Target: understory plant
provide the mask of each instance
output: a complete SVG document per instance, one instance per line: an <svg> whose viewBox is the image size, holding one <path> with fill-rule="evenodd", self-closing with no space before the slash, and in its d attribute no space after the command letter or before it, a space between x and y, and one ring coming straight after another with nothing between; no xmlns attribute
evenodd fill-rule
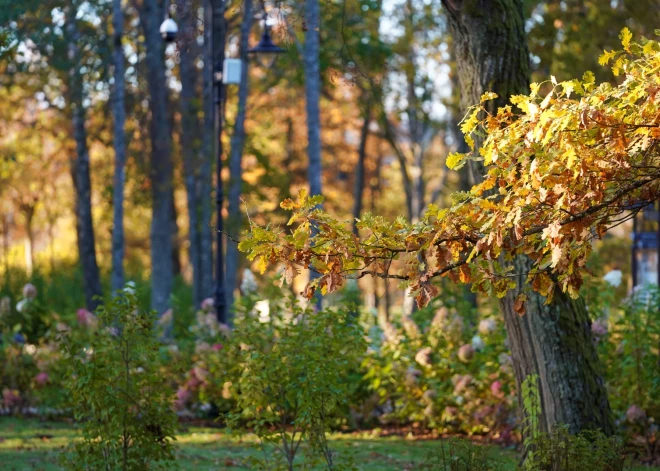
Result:
<svg viewBox="0 0 660 471"><path fill-rule="evenodd" d="M329 470L353 469L345 460L341 464L330 448L326 435L332 425L337 425L341 408L347 399L349 388L345 379L350 371L359 368L359 360L366 348L362 331L349 311L325 309L316 312L312 306L303 307L292 297L284 302L270 302L267 309L239 312L230 343L230 353L241 369L233 384L236 394L236 408L227 417L229 425L239 427L245 425L257 435L261 441L265 458L252 464L260 469L306 469L320 462ZM307 459L301 465L297 465L302 443L307 452ZM268 445L278 452L269 454Z"/></svg>
<svg viewBox="0 0 660 471"><path fill-rule="evenodd" d="M416 468L420 471L500 471L504 470L503 464L498 460L493 458L489 455L487 447L480 446L466 439L450 439L446 445L439 446L437 450L429 456L420 467Z"/></svg>
<svg viewBox="0 0 660 471"><path fill-rule="evenodd" d="M65 386L70 396L70 403L80 436L62 457L68 470L91 471L142 471L146 469L173 469L173 443L177 420L172 408L172 393L158 372L158 345L154 329L154 313L138 309L136 296L128 290L115 297L98 310L98 328L89 340L83 341L67 335L63 343L67 355L68 371Z"/></svg>
<svg viewBox="0 0 660 471"><path fill-rule="evenodd" d="M539 419L542 411L538 383L539 375L530 375L524 382L522 386L523 405L526 415L524 427L524 437L525 459L521 467L521 471L623 471L627 469L631 469L629 461L625 457L622 440L618 437L609 437L596 430L586 430L576 435L570 434L566 425L559 424L548 433L540 432Z"/></svg>
<svg viewBox="0 0 660 471"><path fill-rule="evenodd" d="M609 318L605 332L606 340L601 342L599 346L602 356L605 360L607 379L611 402L620 428L629 438L639 437L644 448L645 460L655 462L660 454L658 422L660 424L660 291L656 285L649 285L637 290L622 304L622 309L615 311Z"/></svg>
<svg viewBox="0 0 660 471"><path fill-rule="evenodd" d="M512 367L505 342L504 324L493 316L480 316L473 307L463 300L464 291L448 283L441 283L441 295L426 307L411 315L382 321L369 332L369 349L363 361L364 377L373 395L370 401L378 404L378 422L385 424L415 424L444 433L488 434L494 439L509 442L511 437L514 395ZM373 413L373 408L366 408L358 413L366 425L374 425L366 414Z"/></svg>

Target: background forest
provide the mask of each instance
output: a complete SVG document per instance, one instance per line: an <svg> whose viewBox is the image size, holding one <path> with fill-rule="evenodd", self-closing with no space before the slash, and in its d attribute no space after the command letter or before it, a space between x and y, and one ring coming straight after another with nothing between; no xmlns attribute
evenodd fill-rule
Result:
<svg viewBox="0 0 660 471"><path fill-rule="evenodd" d="M322 208L360 235L359 219L375 216L417 224L429 206L451 207L451 195L481 182L471 166L451 171L446 162L451 152L468 152L460 122L486 89L466 86L465 52L476 43L459 35L453 11L462 0L315 0L274 2L215 0L0 0L0 381L2 413L75 418L78 425L100 410L131 410L130 401L110 398L96 382L100 371L118 385L140 369L151 373L131 384L131 391L153 391L154 399L138 408L141 417L166 417L173 408L181 420L215 420L252 433L264 443L277 443L287 469L292 469L300 439L331 469L338 469L324 431L384 430L384 434L430 437L460 433L509 447L534 438L533 427L551 435L558 424L572 434L593 428L624 438L616 445L646 464L657 464L660 411L660 294L652 287L642 299L633 295L631 224L629 220L595 242L581 294L590 330L587 337L553 340L557 324L527 325L525 335L538 340L542 353L514 333L497 300L443 278L428 306L418 308L405 285L379 277L363 277L309 304L300 295L312 273L292 279L284 264L265 266L247 259L237 246L252 225L285 228L290 215L279 203L306 188L311 195L323 195ZM502 0L480 3L476 25L503 11L507 31L517 28L522 40L503 49L522 52L526 78L497 90L499 94L529 93L528 82L566 81L592 70L597 83L623 81L599 61L602 52L621 48L620 30L627 27L634 38L651 37L660 25L658 0ZM173 457L160 448L138 445L136 468L118 462L116 469L146 469L140 459L166 460ZM251 52L267 32L281 49L276 59ZM260 469L250 454L222 458L225 467ZM563 366L566 343L581 344L577 372ZM241 79L222 85L222 70L233 58ZM175 419L159 423L158 440L175 436ZM403 469L403 457L384 468L361 466L369 458L357 456L357 469ZM165 38L160 27L169 16L176 24L176 39ZM94 453L78 450L88 469L99 469ZM140 443L124 423L119 435L125 443ZM301 428L272 429L286 417ZM222 305L218 293L218 272L224 277ZM107 437L103 431L86 429L87 437ZM537 395L541 419L534 422Z"/></svg>

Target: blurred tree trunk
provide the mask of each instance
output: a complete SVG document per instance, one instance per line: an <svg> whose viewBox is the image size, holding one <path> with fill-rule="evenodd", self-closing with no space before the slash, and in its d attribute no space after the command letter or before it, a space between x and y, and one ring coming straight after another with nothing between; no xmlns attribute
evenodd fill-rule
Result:
<svg viewBox="0 0 660 471"><path fill-rule="evenodd" d="M114 84L112 91L111 101L113 120L113 133L115 157L115 164L113 184L113 219L112 242L112 262L111 289L113 293L123 288L124 284L124 270L123 263L125 250L124 235L124 200L126 147L125 122L126 117L125 108L125 60L122 42L124 19L121 0L113 0L113 14L112 18L113 32L113 62L114 68L113 72Z"/></svg>
<svg viewBox="0 0 660 471"><path fill-rule="evenodd" d="M172 206L170 215L172 228L172 258L173 276L175 277L181 275L182 270L181 257L181 241L179 237L178 222L178 213L176 203L174 199L174 192L172 195ZM170 129L174 128L173 124Z"/></svg>
<svg viewBox="0 0 660 471"><path fill-rule="evenodd" d="M537 294L532 295L527 303L527 313L521 317L513 309L514 299L523 288L530 263L526 257L518 257L513 264L518 275L518 288L509 292L501 303L509 339L518 389L528 375L536 373L540 376L539 390L543 409L541 429L548 430L556 424L566 424L572 433L585 429L600 429L607 434L613 433L614 428L599 361L590 333L590 320L583 300L572 300L557 289L553 303L545 305L545 299ZM487 104L491 112L504 105L512 94L527 93L530 71L521 0L443 0L448 18L449 28L455 43L458 75L462 96L462 108L478 103L483 92L492 91L498 94L499 98ZM473 181L480 181L486 170L479 161L471 169Z"/></svg>
<svg viewBox="0 0 660 471"><path fill-rule="evenodd" d="M20 205L25 219L25 225L26 237L24 246L25 248L25 255L26 271L29 277L32 275L34 267L34 232L33 223L35 211L35 204Z"/></svg>
<svg viewBox="0 0 660 471"><path fill-rule="evenodd" d="M4 271L5 279L8 280L9 278L9 246L10 224L10 214L3 214L1 218L2 226L3 253Z"/></svg>
<svg viewBox="0 0 660 471"><path fill-rule="evenodd" d="M83 272L83 287L85 294L87 309L94 310L98 305L99 301L95 298L102 295L102 290L96 256L91 199L90 160L87 142L87 134L85 125L86 113L84 103L83 78L81 74L81 51L78 42L80 36L76 26L76 9L72 6L67 17L66 31L68 38L68 58L71 64L69 72L68 97L68 102L71 114L73 134L76 146L76 155L71 160L71 173L75 191L75 208L77 241L80 261Z"/></svg>
<svg viewBox="0 0 660 471"><path fill-rule="evenodd" d="M308 135L308 173L309 195L322 195L321 131L320 120L320 102L321 86L320 63L320 5L319 0L304 0L305 39L303 53L305 80L306 112ZM316 298L317 307L321 307L320 291ZM318 274L310 270L310 279L318 278Z"/></svg>
<svg viewBox="0 0 660 471"><path fill-rule="evenodd" d="M150 175L152 188L151 257L151 275L152 281L151 306L159 315L168 310L172 291L174 274L173 259L173 235L175 228L173 224L173 170L171 154L171 139L170 116L168 112L168 96L165 71L164 48L163 40L159 32L160 25L164 19L164 12L157 0L143 0L139 7L140 22L144 31L144 38L146 49L147 77L151 116L150 123L151 157Z"/></svg>
<svg viewBox="0 0 660 471"><path fill-rule="evenodd" d="M244 0L243 5L244 10L240 36L240 58L242 62L241 79L238 92L238 108L231 143L229 167L230 173L230 178L228 194L228 217L227 232L235 238L239 235L241 224L241 213L240 200L242 189L242 159L245 141L245 128L246 108L249 91L248 59L249 38L253 14L251 0ZM226 266L226 286L227 304L230 314L233 309L234 294L237 287L239 271L239 253L237 245L233 240L227 237Z"/></svg>
<svg viewBox="0 0 660 471"><path fill-rule="evenodd" d="M367 91L363 91L362 95L368 94L369 95L366 99L363 112L363 120L358 151L358 160L356 169L353 194L354 198L352 230L354 234L358 235L357 220L361 216L363 204L363 197L365 186L365 173L366 149L369 133L369 127L372 115L372 98L371 93Z"/></svg>
<svg viewBox="0 0 660 471"><path fill-rule="evenodd" d="M181 35L178 45L180 58L179 64L181 85L180 99L181 113L181 148L183 163L189 221L188 237L189 241L189 257L192 269L193 306L198 309L205 296L203 290L203 281L201 239L202 230L201 223L201 198L202 162L205 156L200 154L199 142L201 137L200 133L201 125L198 115L199 108L197 96L198 76L195 64L201 54L196 40L197 28L197 13L190 0L177 0L177 8L180 13Z"/></svg>
<svg viewBox="0 0 660 471"><path fill-rule="evenodd" d="M200 252L201 273L200 277L202 298L212 297L214 292L213 256L212 205L212 162L214 155L214 141L215 131L214 112L215 108L213 68L214 59L212 55L213 48L211 42L213 26L218 27L219 21L213 21L214 16L224 19L224 10L218 11L218 0L204 0L204 50L203 89L204 131L202 143L202 160L200 182L201 204L200 239ZM224 48L224 44L218 46L214 49Z"/></svg>

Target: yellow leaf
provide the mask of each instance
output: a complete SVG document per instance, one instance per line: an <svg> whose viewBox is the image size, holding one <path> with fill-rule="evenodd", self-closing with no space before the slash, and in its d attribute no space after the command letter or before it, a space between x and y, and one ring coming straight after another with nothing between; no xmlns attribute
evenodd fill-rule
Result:
<svg viewBox="0 0 660 471"><path fill-rule="evenodd" d="M624 48L627 52L631 52L630 49L630 43L632 38L632 34L628 28L624 27L621 31L620 35L619 36L622 42L622 44Z"/></svg>
<svg viewBox="0 0 660 471"><path fill-rule="evenodd" d="M564 158L566 159L568 169L572 169L573 168L577 160L577 155L573 147L569 148L564 154Z"/></svg>
<svg viewBox="0 0 660 471"><path fill-rule="evenodd" d="M612 59L617 55L616 51L609 51L605 50L598 60L599 64L603 66L607 65L610 61Z"/></svg>
<svg viewBox="0 0 660 471"><path fill-rule="evenodd" d="M552 259L551 268L555 268L560 261L563 253L561 245L557 245L552 248Z"/></svg>
<svg viewBox="0 0 660 471"><path fill-rule="evenodd" d="M457 169L463 166L464 160L465 155L457 152L452 152L447 156L446 163L447 167L453 170Z"/></svg>
<svg viewBox="0 0 660 471"><path fill-rule="evenodd" d="M482 94L480 101L480 103L483 103L490 100L495 99L498 97L497 93L491 92L486 92Z"/></svg>
<svg viewBox="0 0 660 471"><path fill-rule="evenodd" d="M468 118L466 120L465 118L461 124L461 131L466 135L470 134L478 125L478 114L480 110L479 108L475 108Z"/></svg>
<svg viewBox="0 0 660 471"><path fill-rule="evenodd" d="M473 151L475 146L474 142L474 139L469 135L465 135L464 138L469 147L470 147Z"/></svg>

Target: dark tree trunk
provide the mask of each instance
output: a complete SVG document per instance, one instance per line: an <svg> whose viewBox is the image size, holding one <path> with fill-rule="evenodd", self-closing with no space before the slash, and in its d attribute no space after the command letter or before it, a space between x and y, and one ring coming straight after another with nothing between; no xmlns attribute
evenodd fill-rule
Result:
<svg viewBox="0 0 660 471"><path fill-rule="evenodd" d="M309 195L322 195L322 170L321 147L320 104L321 85L320 64L320 5L319 0L305 0L304 5L305 10L304 17L306 26L303 56L305 79L306 114L308 133L308 171ZM316 296L316 304L319 309L322 304L320 290ZM320 276L314 271L310 271L310 280Z"/></svg>
<svg viewBox="0 0 660 471"><path fill-rule="evenodd" d="M172 262L173 276L180 276L182 271L181 256L181 241L179 237L178 224L178 213L176 204L173 193L171 198L172 204L170 216L171 220L172 233L171 237L172 241ZM173 125L172 127L169 129L173 129Z"/></svg>
<svg viewBox="0 0 660 471"><path fill-rule="evenodd" d="M188 0L177 0L177 8L180 13L181 33L181 39L178 43L180 59L179 63L181 84L180 100L181 110L181 145L189 222L188 236L189 242L189 257L192 269L193 304L198 309L204 299L203 286L203 277L201 255L201 199L202 159L199 146L201 125L198 115L198 102L197 97L198 75L195 64L200 52L196 41L197 27L197 13L193 7L193 3Z"/></svg>
<svg viewBox="0 0 660 471"><path fill-rule="evenodd" d="M164 18L164 12L157 0L144 0L139 10L140 18L145 37L148 90L149 88L151 117L150 124L151 154L150 174L152 189L151 257L151 276L152 280L151 307L161 315L169 308L174 276L173 257L173 236L174 230L172 218L173 200L170 116L168 112L168 96L165 72L164 45L159 30L160 25Z"/></svg>
<svg viewBox="0 0 660 471"><path fill-rule="evenodd" d="M230 177L228 196L228 218L227 231L236 239L241 229L241 203L240 199L242 190L242 159L245 140L245 124L247 100L249 92L248 58L249 36L252 23L252 0L244 0L244 8L240 39L240 57L242 61L241 81L238 92L238 108L234 128L234 133L231 139L230 159L229 163ZM226 285L227 305L230 311L233 310L234 294L238 286L239 264L239 253L237 245L233 240L227 237L226 266Z"/></svg>
<svg viewBox="0 0 660 471"><path fill-rule="evenodd" d="M113 119L113 131L115 158L115 164L113 184L113 219L112 242L112 262L111 289L113 293L123 288L124 282L124 270L123 263L125 250L124 235L124 198L125 176L126 150L125 121L125 71L124 54L122 43L124 16L120 0L113 0L113 15L112 19L113 31L113 62L114 68L113 73L114 83L111 100Z"/></svg>
<svg viewBox="0 0 660 471"><path fill-rule="evenodd" d="M320 99L321 87L320 64L320 7L319 0L305 0L305 20L306 24L305 41L303 53L305 78L306 107L308 135L308 180L310 188L310 195L322 195L321 127L320 122Z"/></svg>
<svg viewBox="0 0 660 471"><path fill-rule="evenodd" d="M31 205L23 207L23 212L25 219L25 228L26 232L25 247L25 255L26 269L28 276L32 275L34 267L34 235L33 222L35 210L34 205Z"/></svg>
<svg viewBox="0 0 660 471"><path fill-rule="evenodd" d="M513 309L513 301L524 285L524 274L528 272L530 261L519 257L515 262L515 272L519 273L518 288L510 292L501 303L507 329L518 387L527 376L536 373L540 376L540 391L543 410L542 429L547 430L559 423L566 424L573 433L586 429L598 428L608 434L613 433L614 428L600 366L595 348L590 336L590 320L583 301L573 301L561 292L556 293L553 304L545 305L545 299L538 295L530 296L525 316L519 317ZM529 55L526 41L521 0L442 0L447 12L450 32L453 36L463 108L476 104L484 91L493 91L500 97L488 105L492 111L508 102L510 95L528 92L529 74ZM478 163L471 167L473 181L480 181L486 170Z"/></svg>
<svg viewBox="0 0 660 471"><path fill-rule="evenodd" d="M201 271L200 280L201 286L200 290L203 298L208 298L213 296L214 289L213 278L213 234L211 226L212 214L212 161L214 154L214 125L214 91L212 46L211 41L213 24L213 4L218 3L211 0L204 0L204 52L203 87L204 131L202 143L202 156L200 183L201 205L200 238L200 255Z"/></svg>
<svg viewBox="0 0 660 471"><path fill-rule="evenodd" d="M10 216L5 214L6 215L2 215L2 228L3 250L4 272L5 278L8 282L9 278L9 246L10 224Z"/></svg>
<svg viewBox="0 0 660 471"><path fill-rule="evenodd" d="M369 134L369 128L372 112L372 99L370 94L366 99L363 115L363 121L358 151L358 159L355 176L354 189L353 193L354 199L353 213L352 230L354 234L358 235L357 220L361 216L363 204L363 197L365 185L365 173L366 151L366 147Z"/></svg>
<svg viewBox="0 0 660 471"><path fill-rule="evenodd" d="M67 19L68 51L70 62L68 98L71 115L73 135L76 143L76 155L71 160L72 166L71 171L75 192L75 207L77 240L80 261L83 272L83 287L85 294L87 308L94 311L100 302L95 298L102 295L102 290L96 256L91 199L90 160L87 143L87 134L85 124L86 115L83 103L83 78L80 72L80 58L79 34L75 22L75 10L73 6Z"/></svg>

